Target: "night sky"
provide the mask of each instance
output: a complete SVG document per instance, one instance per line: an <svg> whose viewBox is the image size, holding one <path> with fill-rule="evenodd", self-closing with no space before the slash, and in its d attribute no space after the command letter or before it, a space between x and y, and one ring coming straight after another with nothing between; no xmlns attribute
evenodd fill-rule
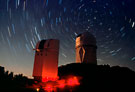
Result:
<svg viewBox="0 0 135 92"><path fill-rule="evenodd" d="M0 0L0 66L4 66L7 70L12 71L15 73L22 73L27 76L31 77L33 69L34 57L35 52L33 50L37 42L42 39L49 39L51 38L60 40L59 66L70 63L75 62L75 38L77 34L88 31L92 33L96 37L98 49L97 50L97 56L98 64L108 64L112 66L116 65L128 67L135 71L135 0Z"/></svg>

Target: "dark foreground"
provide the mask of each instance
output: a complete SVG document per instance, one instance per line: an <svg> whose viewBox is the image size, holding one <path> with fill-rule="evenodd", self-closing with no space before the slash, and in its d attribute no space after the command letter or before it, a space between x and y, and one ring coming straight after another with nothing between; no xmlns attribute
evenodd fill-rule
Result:
<svg viewBox="0 0 135 92"><path fill-rule="evenodd" d="M79 84L78 86L66 87L65 87L61 89L60 88L56 89L57 91L58 92L72 92L70 91L77 92L81 92L93 90L135 90L134 86L135 80L135 72L127 68L117 66L111 67L108 65L99 65L83 64L78 64L72 63L74 64L70 64L63 66L59 67L59 75L60 79L64 79L70 76L77 76L81 79L79 79ZM20 74L21 75L14 75L13 77L13 73L9 73L6 71L1 67L0 68L0 92L37 92L35 88L31 88L34 83L35 85L34 80L28 78Z"/></svg>
<svg viewBox="0 0 135 92"><path fill-rule="evenodd" d="M123 67L116 66L112 67L111 67L108 65L100 65L96 66L98 65L84 64L68 64L68 65L60 67L59 68L59 76L61 77L69 75L73 75L80 76L83 78L80 81L80 86L74 91L80 91L84 92L82 91L95 90L135 90L134 86L135 80L135 72L127 68Z"/></svg>

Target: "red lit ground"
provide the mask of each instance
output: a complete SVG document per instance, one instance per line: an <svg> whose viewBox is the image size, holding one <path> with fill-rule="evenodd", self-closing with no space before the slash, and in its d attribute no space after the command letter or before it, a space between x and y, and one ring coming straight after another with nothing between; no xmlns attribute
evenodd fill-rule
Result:
<svg viewBox="0 0 135 92"><path fill-rule="evenodd" d="M79 79L80 81L80 77L75 76L71 76L69 77L64 79L60 79L55 81L48 81L33 85L33 87L36 91L37 89L37 92L39 92L41 90L48 92L53 92L51 91L56 92L57 90L58 89L64 89L68 87L71 88L72 86L72 88L76 86L79 86L80 84Z"/></svg>

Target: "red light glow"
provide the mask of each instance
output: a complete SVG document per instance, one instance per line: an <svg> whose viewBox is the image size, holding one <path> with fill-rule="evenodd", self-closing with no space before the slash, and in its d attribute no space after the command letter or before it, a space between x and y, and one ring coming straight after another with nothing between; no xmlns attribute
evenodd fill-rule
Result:
<svg viewBox="0 0 135 92"><path fill-rule="evenodd" d="M42 78L42 82L53 81L57 81L58 79L58 77L55 78L51 77L44 77L46 78Z"/></svg>
<svg viewBox="0 0 135 92"><path fill-rule="evenodd" d="M77 77L72 77L74 78L69 78L67 82L68 87L69 86L73 86L80 85L79 81L78 81Z"/></svg>
<svg viewBox="0 0 135 92"><path fill-rule="evenodd" d="M41 87L39 86L43 87L43 89L47 92L55 92L57 88L64 89L66 87L72 87L80 85L79 81L81 77L73 76L68 76L67 78L58 80L58 77L56 80L49 78L43 78L45 79L41 81L45 81L39 84L39 85L35 86L37 89L38 86Z"/></svg>
<svg viewBox="0 0 135 92"><path fill-rule="evenodd" d="M53 86L52 85L48 85L45 87L45 91L50 92L54 91L53 90Z"/></svg>
<svg viewBox="0 0 135 92"><path fill-rule="evenodd" d="M64 88L66 84L64 78L63 80L59 80L58 83L58 87L60 88Z"/></svg>

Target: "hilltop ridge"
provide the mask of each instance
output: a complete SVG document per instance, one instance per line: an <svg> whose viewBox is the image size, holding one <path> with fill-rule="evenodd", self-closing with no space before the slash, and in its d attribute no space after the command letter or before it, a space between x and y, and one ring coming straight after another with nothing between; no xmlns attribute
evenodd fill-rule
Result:
<svg viewBox="0 0 135 92"><path fill-rule="evenodd" d="M80 81L80 85L78 89L75 90L77 91L82 90L80 91L89 90L135 90L134 88L135 78L135 72L126 67L122 67L116 66L111 67L108 65L95 65L83 63L71 63L73 64L69 64L62 66L60 66L58 70L59 70L59 75L61 79L63 77L69 75L81 76L83 78Z"/></svg>

